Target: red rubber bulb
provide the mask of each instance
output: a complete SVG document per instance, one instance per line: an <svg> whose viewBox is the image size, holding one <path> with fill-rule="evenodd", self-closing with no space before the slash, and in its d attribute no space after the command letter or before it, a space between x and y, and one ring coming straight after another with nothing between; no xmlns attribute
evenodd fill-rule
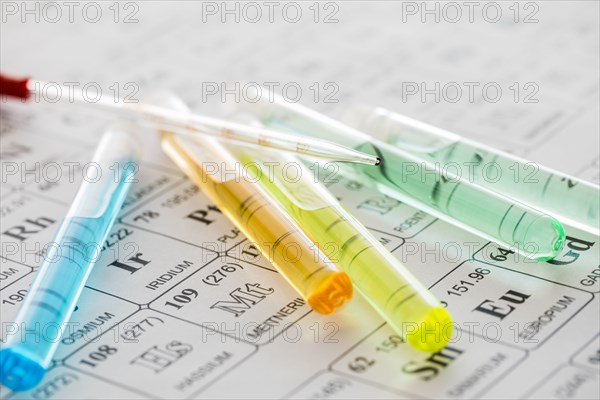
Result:
<svg viewBox="0 0 600 400"><path fill-rule="evenodd" d="M18 98L27 100L30 96L30 92L28 88L28 83L30 78L25 78L19 79L10 77L1 73L0 74L0 95L4 95Z"/></svg>

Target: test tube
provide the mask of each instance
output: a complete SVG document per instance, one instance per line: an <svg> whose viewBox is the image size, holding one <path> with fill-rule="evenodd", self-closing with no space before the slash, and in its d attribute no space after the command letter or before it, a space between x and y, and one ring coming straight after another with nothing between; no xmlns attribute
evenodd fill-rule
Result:
<svg viewBox="0 0 600 400"><path fill-rule="evenodd" d="M446 166L450 163L461 166L472 181L479 185L487 187L541 210L571 225L598 235L600 228L600 188L596 185L533 163L508 153L487 146L425 123L379 107L354 106L347 110L342 120L358 130L365 132L402 149ZM494 173L491 179L486 176L485 167L492 164L495 170L499 170L500 174Z"/></svg>
<svg viewBox="0 0 600 400"><path fill-rule="evenodd" d="M289 155L263 152L259 154L249 149L228 145L240 162L246 165L257 165L261 168L253 175L261 185L298 224L315 243L343 270L348 274L354 286L384 319L409 345L418 350L435 353L446 345L452 334L452 321L450 315L432 293L355 218L344 208L333 195L314 179L313 174L296 158ZM287 175L290 168L294 173Z"/></svg>
<svg viewBox="0 0 600 400"><path fill-rule="evenodd" d="M116 218L131 185L135 181L136 161L141 144L135 134L135 126L114 128L104 134L92 160L100 173L98 179L83 181L68 212L60 225L25 299L18 312L15 323L17 331L8 338L6 346L0 351L0 379L2 384L14 391L28 390L38 384L50 364L60 340L60 333L64 331L94 264L100 256L101 248ZM56 330L56 337L49 337Z"/></svg>
<svg viewBox="0 0 600 400"><path fill-rule="evenodd" d="M264 190L244 176L234 176L230 171L236 171L236 161L230 152L221 144L210 138L203 139L201 143L193 139L184 138L168 132L162 132L161 144L164 151L180 168L258 248L267 259L271 261L284 278L300 293L310 307L319 313L330 314L352 297L352 285L347 274L339 270L331 261L305 234L291 218L273 200ZM166 106L183 112L187 112L187 107L175 97L169 97ZM220 170L217 174L206 167L218 165Z"/></svg>
<svg viewBox="0 0 600 400"><path fill-rule="evenodd" d="M451 169L444 169L427 159L413 154L381 141L300 105L287 102L281 97L273 93L267 98L262 97L255 87L251 89L255 103L243 102L239 104L239 111L253 114L265 125L338 142L379 157L382 163L377 167L366 168L345 166L346 173L369 184L374 184L381 192L406 203L529 258L545 261L556 257L564 245L565 234L562 225L555 219L534 209L491 190L470 182L454 173Z"/></svg>

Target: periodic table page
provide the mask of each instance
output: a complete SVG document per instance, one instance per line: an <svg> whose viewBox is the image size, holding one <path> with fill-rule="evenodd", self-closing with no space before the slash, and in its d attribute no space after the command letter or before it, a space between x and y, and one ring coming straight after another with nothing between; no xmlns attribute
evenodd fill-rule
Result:
<svg viewBox="0 0 600 400"><path fill-rule="evenodd" d="M449 309L455 324L450 344L435 354L410 349L359 294L333 315L317 315L241 232L162 151L158 134L147 128L136 178L88 281L43 381L25 393L0 388L2 399L288 398L309 399L466 398L597 399L600 394L600 237L566 225L566 245L555 261L535 262L505 251L495 244L383 194L364 182L331 170L324 185ZM337 119L350 104L382 106L598 185L600 178L599 92L600 5L597 1L397 2L392 1L200 2L183 1L1 2L0 69L7 74L30 76L91 93L100 88L104 96L143 101L158 93L174 92L195 112L222 116L227 104L247 101L248 86L270 87L276 93ZM92 108L33 99L28 102L3 98L0 104L1 219L0 240L0 303L3 346L11 335L22 334L14 325L16 313L29 291L45 250L89 169L88 163L103 132L115 119Z"/></svg>

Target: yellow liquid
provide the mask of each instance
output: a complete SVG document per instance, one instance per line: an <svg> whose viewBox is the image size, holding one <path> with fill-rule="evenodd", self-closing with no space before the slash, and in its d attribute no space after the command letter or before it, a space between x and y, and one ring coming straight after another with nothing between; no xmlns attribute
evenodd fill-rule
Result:
<svg viewBox="0 0 600 400"><path fill-rule="evenodd" d="M347 272L354 286L404 340L415 349L428 352L438 351L448 343L452 333L452 321L448 312L426 287L421 284L408 269L379 242L368 230L337 202L335 198L322 190L319 183L313 182L311 172L303 168L301 181L283 190L281 183L284 178L280 168L274 168L275 181L270 180L266 172L256 176L263 188L276 198L281 206L298 224L315 243L343 270ZM293 159L282 157L276 160L281 166ZM246 162L253 161L241 152L235 152ZM319 203L331 204L318 208Z"/></svg>
<svg viewBox="0 0 600 400"><path fill-rule="evenodd" d="M264 193L257 184L247 181L242 178L223 182L216 180L191 158L187 151L193 151L191 147L183 148L171 133L162 133L161 145L164 151L194 183L198 185L206 196L255 244L266 258L271 261L280 273L302 296L313 310L323 314L330 314L352 297L352 287L349 277L337 268L304 233L289 216Z"/></svg>
<svg viewBox="0 0 600 400"><path fill-rule="evenodd" d="M401 336L405 341L418 350L434 352L444 347L447 343L452 332L451 317L436 298L390 253L363 227L357 227L358 222L340 207L328 207L317 210L305 210L294 205L288 200L285 209L301 221L306 232L324 251L336 263L347 272L356 288L368 301Z"/></svg>

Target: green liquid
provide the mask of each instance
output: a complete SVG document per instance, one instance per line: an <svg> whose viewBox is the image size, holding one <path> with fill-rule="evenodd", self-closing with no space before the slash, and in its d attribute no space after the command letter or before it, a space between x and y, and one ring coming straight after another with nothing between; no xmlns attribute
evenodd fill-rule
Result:
<svg viewBox="0 0 600 400"><path fill-rule="evenodd" d="M556 257L564 245L565 236L564 229L557 220L530 207L509 198L500 193L470 182L463 177L457 180L452 172L435 165L429 158L403 150L354 129L300 105L288 102L284 99L271 93L268 98L262 97L256 102L239 104L238 111L252 115L267 127L286 130L311 137L333 141L378 156L382 162L379 167L343 165L347 174L368 183L374 183L379 191L475 234L517 252L526 257L542 261Z"/></svg>
<svg viewBox="0 0 600 400"><path fill-rule="evenodd" d="M444 168L451 168L470 181L540 209L562 221L597 234L600 227L600 190L597 186L577 179L514 156L440 129L383 109L366 109L362 107L357 107L346 114L346 119L355 127L403 150L439 164Z"/></svg>
<svg viewBox="0 0 600 400"><path fill-rule="evenodd" d="M523 163L511 158L507 158L461 142L457 142L427 154L428 158L446 165L450 162L459 164L468 163L473 163L472 179L475 183L515 198L535 207L539 207L552 214L598 230L600 226L600 191L594 186L551 171L532 163ZM484 168L491 164L495 164L495 168L502 172L497 178L491 179L487 176L489 172Z"/></svg>
<svg viewBox="0 0 600 400"><path fill-rule="evenodd" d="M475 226L482 233L509 247L518 249L520 253L541 261L549 260L557 256L564 244L565 233L561 224L555 219L516 202L511 201L505 197L496 195L464 180L457 180L452 177L447 177L424 164L401 160L396 152L390 150L388 145L377 147L370 143L366 143L355 148L379 156L382 162L379 168L366 168L362 166L356 166L363 174L374 181L382 192L389 194L417 207L448 215L460 222L463 227Z"/></svg>
<svg viewBox="0 0 600 400"><path fill-rule="evenodd" d="M351 129L337 122L294 105L281 103L267 104L260 119L266 126L295 132L344 144L363 152L378 156L382 163L378 166L339 164L354 178L375 185L379 191L498 244L515 251L526 257L540 261L554 259L564 246L565 234L563 226L555 219L517 201L453 175L451 170L444 170L426 158L415 155Z"/></svg>

